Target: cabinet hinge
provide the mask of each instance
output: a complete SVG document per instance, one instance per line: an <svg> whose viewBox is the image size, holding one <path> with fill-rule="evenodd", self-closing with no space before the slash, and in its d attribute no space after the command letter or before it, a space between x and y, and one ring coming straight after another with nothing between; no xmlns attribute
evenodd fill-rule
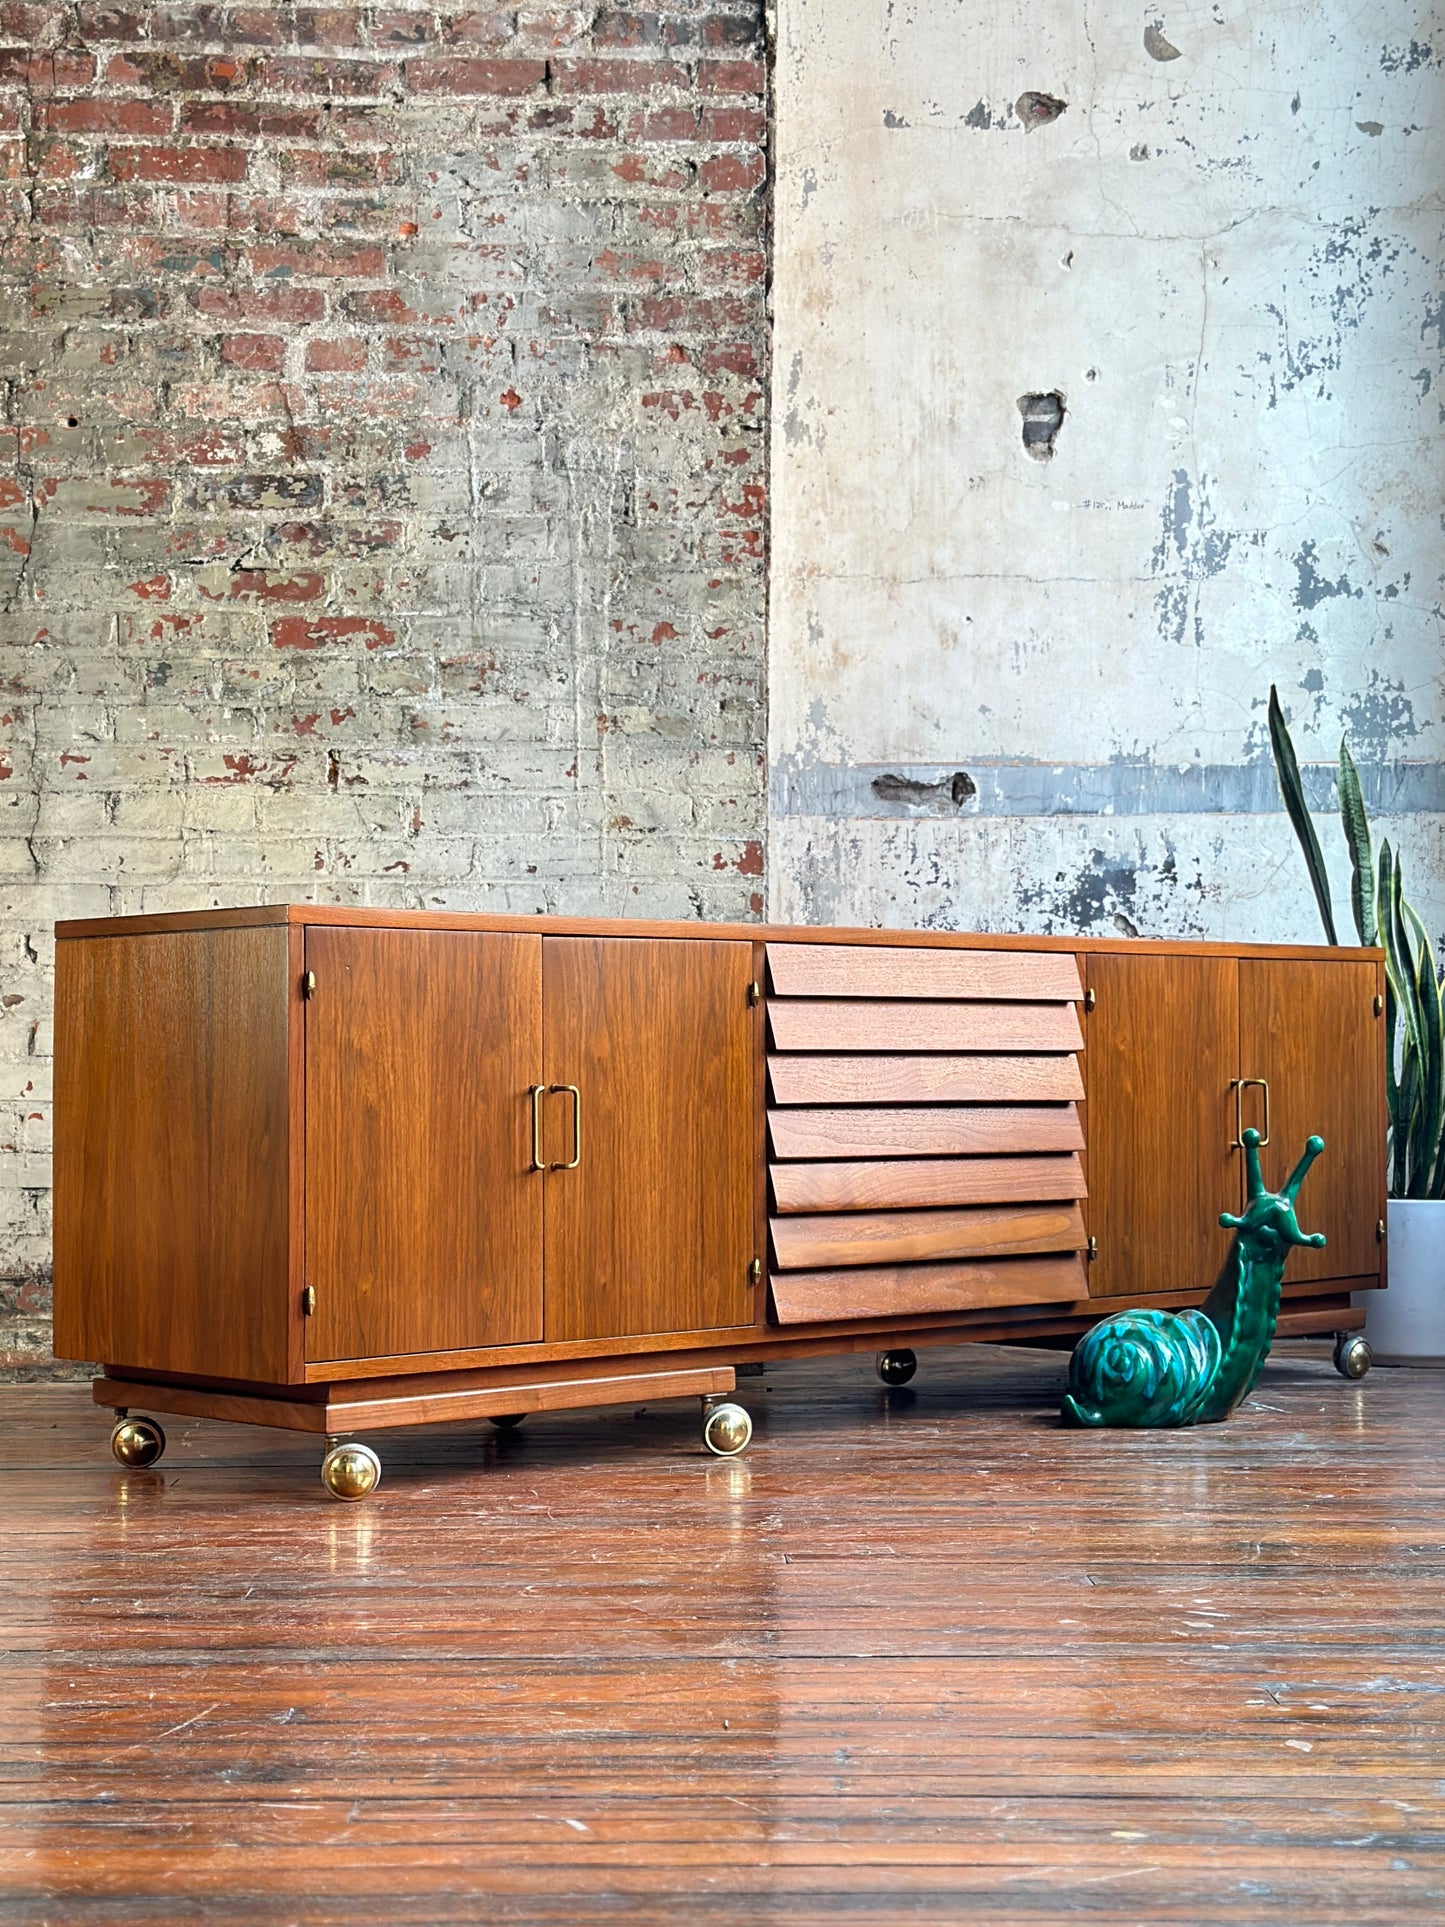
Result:
<svg viewBox="0 0 1445 1927"><path fill-rule="evenodd" d="M750 1261L748 1268L748 1277L751 1284L755 1285L761 1281L763 1268L761 1259L756 1257Z"/></svg>
<svg viewBox="0 0 1445 1927"><path fill-rule="evenodd" d="M315 994L316 986L316 977L313 971L308 970L303 974L301 987L303 997L309 1000Z"/></svg>
<svg viewBox="0 0 1445 1927"><path fill-rule="evenodd" d="M1375 1235L1378 1242L1384 1242L1387 1234L1387 1226L1385 1218L1380 1218L1377 1222L1375 1230Z"/></svg>
<svg viewBox="0 0 1445 1927"><path fill-rule="evenodd" d="M1096 992L1091 986L1085 989L1083 1000L1083 1007L1086 1013L1092 1012L1096 1007Z"/></svg>
<svg viewBox="0 0 1445 1927"><path fill-rule="evenodd" d="M316 1304L316 1292L314 1287L308 1286L303 1289L301 1297L303 1315L308 1316L315 1314Z"/></svg>
<svg viewBox="0 0 1445 1927"><path fill-rule="evenodd" d="M747 990L747 1000L750 1007L755 1007L761 1002L761 985L756 981L750 981Z"/></svg>
<svg viewBox="0 0 1445 1927"><path fill-rule="evenodd" d="M1085 1249L1088 1260L1092 1261L1098 1258L1098 1241L1096 1236L1090 1236L1087 1240Z"/></svg>
<svg viewBox="0 0 1445 1927"><path fill-rule="evenodd" d="M1375 1016L1378 1017L1382 1015L1384 1010L1384 999L1382 995L1378 993L1373 997L1373 1011Z"/></svg>

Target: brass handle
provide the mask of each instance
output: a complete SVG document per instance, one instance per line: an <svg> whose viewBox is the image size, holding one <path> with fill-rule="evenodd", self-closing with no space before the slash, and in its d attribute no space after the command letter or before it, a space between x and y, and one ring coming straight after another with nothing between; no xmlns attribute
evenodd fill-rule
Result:
<svg viewBox="0 0 1445 1927"><path fill-rule="evenodd" d="M569 1170L577 1168L581 1160L581 1094L577 1086L569 1084L555 1084L550 1087L551 1092L558 1094L567 1093L571 1095L573 1102L573 1154L569 1162L562 1163L553 1163L549 1168L553 1170Z"/></svg>
<svg viewBox="0 0 1445 1927"><path fill-rule="evenodd" d="M1231 1148L1243 1148L1243 1090L1251 1086L1260 1088L1263 1094L1263 1129L1259 1139L1261 1148L1270 1143L1270 1110L1269 1089L1267 1080L1260 1078L1245 1078L1232 1081L1235 1093L1236 1136Z"/></svg>
<svg viewBox="0 0 1445 1927"><path fill-rule="evenodd" d="M542 1104L546 1094L547 1086L535 1085L530 1088L531 1112L531 1170L540 1171L546 1169L542 1137Z"/></svg>

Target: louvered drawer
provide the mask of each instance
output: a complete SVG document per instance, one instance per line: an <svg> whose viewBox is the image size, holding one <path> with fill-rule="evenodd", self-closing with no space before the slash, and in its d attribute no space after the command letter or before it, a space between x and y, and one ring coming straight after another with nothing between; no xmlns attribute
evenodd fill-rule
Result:
<svg viewBox="0 0 1445 1927"><path fill-rule="evenodd" d="M1081 1166L1079 972L1070 954L773 943L767 949L772 1317L781 1325L1081 1299L1084 1295Z"/></svg>

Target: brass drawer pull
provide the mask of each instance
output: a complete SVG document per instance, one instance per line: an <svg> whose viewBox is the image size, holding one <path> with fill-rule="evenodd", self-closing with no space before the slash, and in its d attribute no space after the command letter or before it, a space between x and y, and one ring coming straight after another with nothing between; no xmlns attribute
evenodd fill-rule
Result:
<svg viewBox="0 0 1445 1927"><path fill-rule="evenodd" d="M547 1087L543 1085L530 1086L531 1115L531 1170L540 1171L546 1169L543 1143L542 1106Z"/></svg>
<svg viewBox="0 0 1445 1927"><path fill-rule="evenodd" d="M577 1086L569 1084L555 1084L550 1087L551 1092L558 1094L566 1093L571 1095L573 1102L573 1156L566 1163L555 1162L548 1167L553 1170L570 1170L578 1167L581 1160L581 1094Z"/></svg>
<svg viewBox="0 0 1445 1927"><path fill-rule="evenodd" d="M1270 1100L1267 1080L1260 1078L1245 1078L1232 1081L1235 1094L1236 1136L1230 1148L1243 1148L1243 1090L1252 1086L1260 1088L1263 1094L1263 1129L1260 1136L1260 1147L1267 1145L1270 1141Z"/></svg>

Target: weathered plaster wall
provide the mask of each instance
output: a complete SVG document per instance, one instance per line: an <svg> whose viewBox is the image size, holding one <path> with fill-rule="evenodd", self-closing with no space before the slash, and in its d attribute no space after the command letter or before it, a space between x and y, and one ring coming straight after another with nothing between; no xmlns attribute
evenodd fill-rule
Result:
<svg viewBox="0 0 1445 1927"><path fill-rule="evenodd" d="M1303 757L1332 760L1347 730L1383 831L1399 838L1420 906L1445 928L1445 709L1440 619L1442 482L1441 73L1445 36L1422 0L1339 9L1266 0L1144 9L1115 0L968 8L940 0L779 0L777 87L771 670L770 910L801 919L1307 940L1319 927L1268 760L1263 704L1277 680ZM1044 455L1055 395L1064 409L1049 459Z"/></svg>
<svg viewBox="0 0 1445 1927"><path fill-rule="evenodd" d="M761 912L765 77L756 0L673 0L661 9L51 5L7 3L0 7L0 128L8 164L0 361L8 476L0 480L0 1359L21 1370L48 1351L51 926L57 917L281 899L745 918Z"/></svg>

